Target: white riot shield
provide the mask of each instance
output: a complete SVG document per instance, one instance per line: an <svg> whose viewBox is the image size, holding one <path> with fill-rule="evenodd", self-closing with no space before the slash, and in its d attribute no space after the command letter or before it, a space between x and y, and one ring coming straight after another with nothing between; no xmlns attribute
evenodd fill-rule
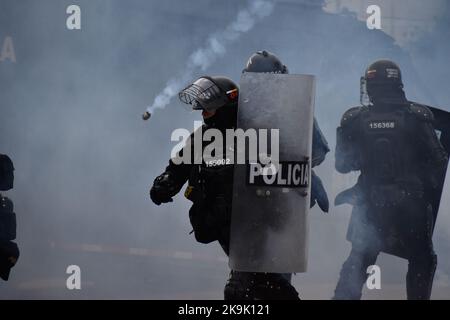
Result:
<svg viewBox="0 0 450 320"><path fill-rule="evenodd" d="M241 76L238 115L238 129L243 129L247 137L251 137L250 131L256 130L258 143L257 160L252 157L252 147L247 139L246 150L242 151L242 146L237 143L235 147L238 155L245 152L246 164L235 164L229 263L231 269L241 271L287 273L306 271L308 251L308 216L310 200L310 185L312 138L314 105L315 77L308 75L250 73L245 73ZM278 146L272 144L277 138L276 128L278 131ZM267 163L269 158L273 163Z"/></svg>

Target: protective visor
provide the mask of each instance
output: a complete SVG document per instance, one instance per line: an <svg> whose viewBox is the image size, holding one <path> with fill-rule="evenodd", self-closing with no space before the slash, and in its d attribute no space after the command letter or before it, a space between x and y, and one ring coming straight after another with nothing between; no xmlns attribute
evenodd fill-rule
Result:
<svg viewBox="0 0 450 320"><path fill-rule="evenodd" d="M178 93L179 98L183 103L192 105L192 109L197 110L205 110L209 112L215 111L224 105L228 100L227 96L214 82L207 78L200 78Z"/></svg>

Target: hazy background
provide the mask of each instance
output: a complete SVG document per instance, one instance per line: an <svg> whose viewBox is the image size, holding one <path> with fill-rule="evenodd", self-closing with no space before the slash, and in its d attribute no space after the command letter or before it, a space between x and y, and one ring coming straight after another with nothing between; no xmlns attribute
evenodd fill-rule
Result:
<svg viewBox="0 0 450 320"><path fill-rule="evenodd" d="M164 171L173 145L169 136L175 128L192 128L200 114L186 112L174 98L164 110L157 110L148 122L141 121L141 114L172 78L182 77L190 55L206 44L209 36L226 28L249 3L241 0L90 1L0 0L0 49L6 36L12 37L17 62L0 61L0 151L13 159L16 169L15 189L4 194L14 200L18 223L18 239L22 255L8 282L0 282L0 298L88 298L220 299L228 273L227 261L217 244L201 245L192 237L187 213L190 203L180 194L173 203L157 207L149 200L148 190L155 176ZM248 57L257 50L265 49L276 53L292 72L317 75L316 117L333 151L335 144L335 131L343 111L359 104L359 78L368 64L379 58L389 58L398 62L403 72L406 92L409 99L450 110L448 86L450 46L450 6L448 1L369 1L382 7L382 31L367 30L365 19L366 1L323 1L276 0L270 15L256 22L252 28L233 42L228 42L205 70L192 68L192 78L205 74L227 76L237 81ZM328 299L332 296L340 268L351 248L344 235L350 214L350 206L332 207L329 215L323 215L315 207L311 214L309 272L294 276L294 284L304 299ZM439 261L433 297L450 299L450 215L448 210L441 210L435 235L435 246ZM365 290L363 298L405 299L406 261L382 254L377 262L382 267L382 290ZM326 160L317 171L325 183L332 203L337 193L353 183L356 175L344 176L334 172L334 153L330 151ZM66 290L66 267L72 264L81 266L82 290ZM66 7L74 3L81 7L81 30L66 30Z"/></svg>

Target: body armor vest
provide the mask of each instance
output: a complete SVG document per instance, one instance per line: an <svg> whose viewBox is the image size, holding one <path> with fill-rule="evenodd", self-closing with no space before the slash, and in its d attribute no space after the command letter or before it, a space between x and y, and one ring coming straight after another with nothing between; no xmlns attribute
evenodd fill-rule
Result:
<svg viewBox="0 0 450 320"><path fill-rule="evenodd" d="M425 155L421 154L418 145L420 137L415 134L415 124L420 125L411 114L409 105L391 105L384 108L370 107L362 112L359 123L361 135L358 139L361 152L361 182L369 197L375 205L386 206L396 205L408 196L423 197L423 188L420 177L421 173L421 158Z"/></svg>

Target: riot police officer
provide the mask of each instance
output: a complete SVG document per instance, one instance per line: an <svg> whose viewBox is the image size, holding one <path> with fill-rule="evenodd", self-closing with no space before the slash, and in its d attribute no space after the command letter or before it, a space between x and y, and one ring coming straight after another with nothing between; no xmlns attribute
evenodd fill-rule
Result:
<svg viewBox="0 0 450 320"><path fill-rule="evenodd" d="M225 289L226 295L232 298L240 298L245 296L254 283L264 283L265 278L274 279L270 281L277 283L287 281L289 284L291 280L291 274L262 273L242 272L232 270L227 284ZM243 72L269 73L280 74L288 74L288 69L274 53L263 50L252 54L248 60ZM323 162L327 153L329 152L328 144L320 129L316 120L314 118L313 134L312 167L316 166ZM328 212L328 198L320 178L311 170L312 175L311 180L311 207L317 203L324 212ZM285 299L289 299L295 296L294 291L288 289L286 294L283 296L279 294L278 298ZM261 286L261 290L264 290L264 286ZM286 284L285 288L290 288Z"/></svg>
<svg viewBox="0 0 450 320"><path fill-rule="evenodd" d="M194 203L188 213L196 240L202 243L207 243L218 240L226 252L228 252L229 214L231 202L232 180L232 166L221 162L216 166L208 166L202 158L202 164L196 164L195 158L203 156L195 152L202 152L205 145L200 148L194 148L194 132L178 155L181 159L185 153L191 154L188 162L176 163L175 159L171 159L165 171L155 179L153 186L150 191L150 196L153 202L158 205L162 203L171 202L173 197L179 192L188 179L190 181L184 195ZM223 77L204 77L200 78L179 93L179 97L182 102L192 105L193 110L201 110L204 121L204 125L200 128L204 133L207 129L213 128L223 131L229 128L235 128L237 109L237 100L238 88L230 79Z"/></svg>
<svg viewBox="0 0 450 320"><path fill-rule="evenodd" d="M222 161L203 159L200 164L194 160L200 155L195 152L201 152L208 144L204 142L201 149L194 147L194 133L177 156L183 157L184 153L190 152L191 163L176 163L172 158L164 172L156 178L150 192L151 199L157 205L172 201L172 197L178 193L187 180L188 185L185 191L185 197L194 202L188 213L196 240L201 243L209 243L217 240L228 256L231 218L231 211L233 180L233 166L227 158ZM205 77L200 78L179 93L179 98L183 102L191 105L194 110L201 110L204 121L204 125L200 129L204 132L209 129L216 129L224 133L226 129L232 129L236 128L238 94L238 86L229 79L224 77ZM260 274L250 277L239 278L239 293L225 289L225 299L293 299L298 298L298 294L285 278L278 275ZM224 149L233 148L233 145L224 144ZM223 155L228 155L227 150L223 150Z"/></svg>
<svg viewBox="0 0 450 320"><path fill-rule="evenodd" d="M19 250L16 243L12 242L16 237L16 217L13 210L13 204L10 199L0 194L0 278L6 281L9 277L11 268L15 265L19 256ZM14 174L13 175L14 168L11 159L6 155L0 153L0 191L6 191L13 188Z"/></svg>
<svg viewBox="0 0 450 320"><path fill-rule="evenodd" d="M278 74L287 74L289 73L288 69L275 54L264 50L257 52L250 56L244 69L243 72L273 73ZM328 143L321 130L316 119L314 118L313 130L312 153L312 167L318 166L325 160L326 154L330 151ZM321 180L312 170L311 173L312 175L311 180L311 207L317 203L323 212L328 212L329 206L328 197Z"/></svg>
<svg viewBox="0 0 450 320"><path fill-rule="evenodd" d="M356 170L361 172L356 185L352 188L343 192L336 197L335 204L349 203L353 205L353 209L347 235L347 239L352 243L351 253L343 265L335 292L334 299L360 299L363 285L367 277L366 271L368 266L375 264L378 254L383 252L407 259L409 263L407 275L407 299L430 299L432 285L437 259L433 250L432 235L434 221L432 203L429 195L437 191L448 160L447 156L433 128L433 113L426 106L408 101L405 96L400 69L393 61L379 60L368 66L363 79L370 102L367 106L361 106L349 109L343 116L340 125L337 129L337 137L335 167L341 174Z"/></svg>

